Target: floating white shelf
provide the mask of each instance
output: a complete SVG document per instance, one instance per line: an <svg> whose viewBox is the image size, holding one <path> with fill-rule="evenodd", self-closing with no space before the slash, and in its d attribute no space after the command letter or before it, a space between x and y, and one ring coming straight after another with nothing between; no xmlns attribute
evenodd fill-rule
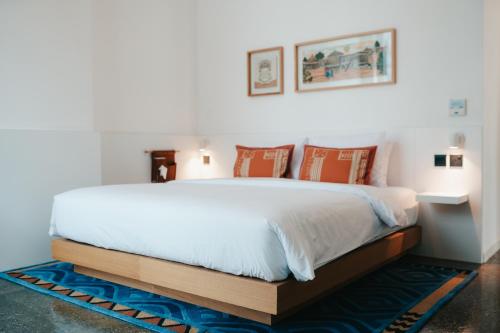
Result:
<svg viewBox="0 0 500 333"><path fill-rule="evenodd" d="M468 201L468 194L464 193L451 193L429 192L425 192L417 194L416 199L418 202L422 202L439 204L443 204L458 205L464 203Z"/></svg>

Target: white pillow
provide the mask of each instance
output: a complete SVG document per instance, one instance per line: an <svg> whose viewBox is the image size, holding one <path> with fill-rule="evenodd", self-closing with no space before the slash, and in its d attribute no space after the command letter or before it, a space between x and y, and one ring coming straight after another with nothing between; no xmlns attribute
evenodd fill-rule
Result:
<svg viewBox="0 0 500 333"><path fill-rule="evenodd" d="M390 159L391 154L395 143L388 141L384 141L377 149L374 164L372 167L370 178L370 185L381 187L388 187L387 178Z"/></svg>
<svg viewBox="0 0 500 333"><path fill-rule="evenodd" d="M387 142L385 138L385 133L372 133L374 134L353 135L321 136L309 138L309 144L314 146L338 148L350 148L370 146L377 146L374 163L372 169L370 179L370 185L381 187L387 187L387 176L390 156L393 146L392 142Z"/></svg>
<svg viewBox="0 0 500 333"><path fill-rule="evenodd" d="M309 142L307 137L303 138L302 138L294 140L293 144L295 144L295 147L293 153L291 164L290 166L291 176L292 179L299 179L301 165L302 163L304 152L304 145L308 144L308 142Z"/></svg>

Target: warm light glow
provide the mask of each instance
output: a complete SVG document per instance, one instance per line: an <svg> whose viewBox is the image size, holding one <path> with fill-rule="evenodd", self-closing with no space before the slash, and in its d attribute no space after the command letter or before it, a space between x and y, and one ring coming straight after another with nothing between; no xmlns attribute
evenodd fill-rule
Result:
<svg viewBox="0 0 500 333"><path fill-rule="evenodd" d="M201 158L202 166L203 167L207 167L209 164L210 166L210 154L208 149L207 148L208 144L209 146L209 141L205 138L199 142L199 154Z"/></svg>
<svg viewBox="0 0 500 333"><path fill-rule="evenodd" d="M465 137L463 133L453 133L450 135L449 148L450 149L459 149L463 147L465 141Z"/></svg>

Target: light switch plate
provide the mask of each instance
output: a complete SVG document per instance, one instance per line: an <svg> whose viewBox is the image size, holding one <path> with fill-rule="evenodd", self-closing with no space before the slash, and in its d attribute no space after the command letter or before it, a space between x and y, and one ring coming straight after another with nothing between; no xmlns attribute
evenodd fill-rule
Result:
<svg viewBox="0 0 500 333"><path fill-rule="evenodd" d="M449 113L450 117L459 117L466 116L467 112L467 106L466 99L450 99L449 104Z"/></svg>

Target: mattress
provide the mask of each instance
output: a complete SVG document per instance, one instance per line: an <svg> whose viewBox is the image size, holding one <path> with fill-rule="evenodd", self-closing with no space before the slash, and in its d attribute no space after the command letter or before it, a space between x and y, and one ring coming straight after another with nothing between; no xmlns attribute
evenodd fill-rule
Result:
<svg viewBox="0 0 500 333"><path fill-rule="evenodd" d="M102 186L73 190L55 196L49 233L51 235L106 248L200 266L228 273L259 278L268 281L282 280L293 274L298 281L314 280L315 269L369 242L416 222L417 208L414 191L404 188L379 188L371 186L323 183L285 179L253 178L174 181L164 184L138 184Z"/></svg>

